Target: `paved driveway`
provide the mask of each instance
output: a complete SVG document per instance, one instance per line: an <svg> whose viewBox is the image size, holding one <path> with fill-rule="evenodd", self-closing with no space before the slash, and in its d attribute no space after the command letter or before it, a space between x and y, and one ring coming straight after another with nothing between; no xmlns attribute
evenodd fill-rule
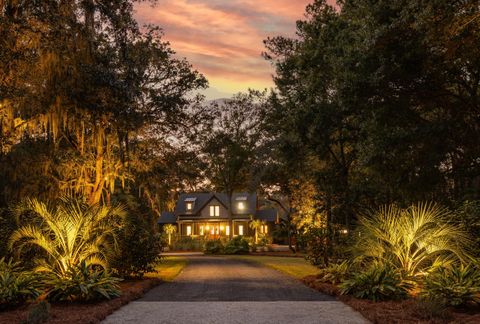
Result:
<svg viewBox="0 0 480 324"><path fill-rule="evenodd" d="M276 271L254 263L220 257L194 256L189 258L189 263L180 275L172 282L160 285L150 291L142 298L123 307L107 318L104 323L243 323L366 323L365 319L349 307L331 297L310 289L298 281Z"/></svg>

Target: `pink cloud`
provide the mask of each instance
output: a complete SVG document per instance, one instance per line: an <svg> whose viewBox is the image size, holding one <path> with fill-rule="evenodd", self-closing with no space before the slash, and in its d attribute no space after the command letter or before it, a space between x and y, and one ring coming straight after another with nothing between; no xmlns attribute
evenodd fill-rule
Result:
<svg viewBox="0 0 480 324"><path fill-rule="evenodd" d="M310 0L203 0L157 0L158 4L154 7L147 3L140 3L136 5L136 18L142 24L146 23L158 25L164 29L166 38L179 56L185 57L202 73L209 79L212 86L223 91L243 91L252 84L262 87L268 87L272 84L271 79L272 69L269 63L261 59L261 53L264 49L263 40L269 36L284 35L293 36L295 32L295 20L302 19L306 6Z"/></svg>

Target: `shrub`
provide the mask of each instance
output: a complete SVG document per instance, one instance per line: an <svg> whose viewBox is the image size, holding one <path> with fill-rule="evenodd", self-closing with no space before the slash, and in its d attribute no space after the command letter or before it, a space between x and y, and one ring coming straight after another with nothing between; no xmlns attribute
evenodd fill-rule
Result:
<svg viewBox="0 0 480 324"><path fill-rule="evenodd" d="M472 264L466 266L462 265L458 266L442 267L435 270L426 277L421 295L426 298L439 300L446 306L464 306L470 303L480 303L480 271L478 267Z"/></svg>
<svg viewBox="0 0 480 324"><path fill-rule="evenodd" d="M205 243L203 239L204 238L195 238L188 236L184 237L180 237L174 241L175 242L171 245L173 250L188 251L201 251L204 247Z"/></svg>
<svg viewBox="0 0 480 324"><path fill-rule="evenodd" d="M352 274L351 278L344 281L340 286L342 294L350 294L358 298L365 299L369 299L374 301L398 299L406 298L408 294L409 285L403 281L400 272L391 266L380 263L373 263L367 270Z"/></svg>
<svg viewBox="0 0 480 324"><path fill-rule="evenodd" d="M80 265L69 267L65 277L59 277L52 275L47 279L47 284L49 288L47 294L47 298L52 301L91 301L105 299L109 299L120 296L121 293L118 284L121 279L113 277L105 270L97 270L91 265L87 265L84 260Z"/></svg>
<svg viewBox="0 0 480 324"><path fill-rule="evenodd" d="M162 242L158 233L156 234L154 218L147 207L137 203L134 198L121 200L127 209L127 214L124 219L122 228L117 236L118 246L113 256L109 257L110 261L110 266L119 277L128 278L141 278L146 273L151 272L155 272L155 267L159 261L162 248Z"/></svg>
<svg viewBox="0 0 480 324"><path fill-rule="evenodd" d="M390 263L410 276L417 277L436 263L442 263L452 259L467 259L466 249L470 241L467 234L460 228L448 222L448 218L452 218L452 213L434 204L420 203L404 210L394 205L384 207L370 215L359 218L359 232L358 239L354 247L354 251L359 258L368 261L374 260L386 263Z"/></svg>
<svg viewBox="0 0 480 324"><path fill-rule="evenodd" d="M337 264L331 264L327 267L321 270L319 275L319 279L324 282L335 284L341 283L348 278L350 269L350 265L346 260L341 263Z"/></svg>
<svg viewBox="0 0 480 324"><path fill-rule="evenodd" d="M219 254L223 253L224 249L224 247L220 239L215 239L217 240L209 240L205 242L204 248L204 252L207 254Z"/></svg>
<svg viewBox="0 0 480 324"><path fill-rule="evenodd" d="M236 236L238 237L235 237L226 243L224 250L225 255L226 254L248 254L249 252L249 243L246 239L241 236Z"/></svg>
<svg viewBox="0 0 480 324"><path fill-rule="evenodd" d="M27 301L32 300L39 296L39 279L37 274L27 271L23 271L18 262L6 261L3 257L0 261L0 309L10 307L16 306Z"/></svg>
<svg viewBox="0 0 480 324"><path fill-rule="evenodd" d="M124 209L118 205L112 207L96 205L90 206L80 199L62 198L52 206L34 199L29 199L18 205L14 210L19 220L24 213L34 213L33 219L14 231L9 240L9 246L20 255L25 248L36 247L41 251L34 260L36 264L36 270L52 273L59 277L65 277L71 267L84 262L88 265L97 265L107 269L108 256L113 254L114 244L124 216Z"/></svg>

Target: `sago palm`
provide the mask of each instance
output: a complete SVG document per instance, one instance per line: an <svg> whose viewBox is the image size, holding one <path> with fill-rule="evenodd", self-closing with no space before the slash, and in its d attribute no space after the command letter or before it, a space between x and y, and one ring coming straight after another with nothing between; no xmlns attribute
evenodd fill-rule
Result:
<svg viewBox="0 0 480 324"><path fill-rule="evenodd" d="M407 274L413 276L419 275L432 266L456 260L463 260L467 258L466 249L470 241L465 231L448 221L453 217L451 212L432 203L420 203L404 210L394 205L386 206L367 216L359 218L359 235L355 249L358 256L363 259L370 259L392 263Z"/></svg>
<svg viewBox="0 0 480 324"><path fill-rule="evenodd" d="M125 210L120 206L113 207L97 205L90 206L78 199L62 198L55 206L50 206L35 199L28 199L14 209L19 223L23 223L19 218L27 213L33 215L30 224L24 224L10 236L9 247L20 254L25 248L34 246L44 251L43 255L36 260L37 270L51 272L58 276L64 277L70 268L78 265L83 261L88 265L97 265L104 268L108 268L108 257L116 246L116 238L117 232L121 225Z"/></svg>

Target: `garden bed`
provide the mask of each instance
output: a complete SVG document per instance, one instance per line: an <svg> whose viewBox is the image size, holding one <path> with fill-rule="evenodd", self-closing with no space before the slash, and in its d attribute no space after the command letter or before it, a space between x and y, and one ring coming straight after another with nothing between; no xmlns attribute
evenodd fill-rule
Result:
<svg viewBox="0 0 480 324"><path fill-rule="evenodd" d="M180 273L187 263L186 259L178 257L169 257L156 268L157 273L147 273L143 279L131 280L127 280L119 283L120 288L122 293L120 297L110 300L94 303L86 303L64 302L52 303L47 323L52 324L61 324L65 323L74 324L98 323L104 319L109 315L124 305L143 296L148 291L154 287L166 281L171 281ZM0 311L0 323L20 323L26 319L32 307L33 306L24 306L11 310Z"/></svg>
<svg viewBox="0 0 480 324"><path fill-rule="evenodd" d="M447 309L444 317L431 319L424 318L425 312L419 309L418 305L414 299L410 299L398 301L389 301L375 302L368 300L360 299L349 296L341 295L337 286L331 284L319 282L316 276L313 275L302 278L302 282L308 286L318 291L334 296L360 313L367 319L373 323L422 323L426 324L447 323L480 323L480 307L468 309L455 309L451 308Z"/></svg>

